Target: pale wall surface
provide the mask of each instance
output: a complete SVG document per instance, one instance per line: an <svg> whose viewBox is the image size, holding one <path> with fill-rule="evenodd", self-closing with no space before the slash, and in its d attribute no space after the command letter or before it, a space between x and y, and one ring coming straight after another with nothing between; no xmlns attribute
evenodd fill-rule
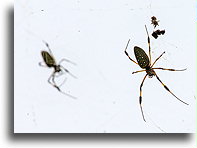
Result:
<svg viewBox="0 0 197 148"><path fill-rule="evenodd" d="M14 28L15 32L14 37L15 42L14 53L14 132L19 133L101 133L159 133L164 131L168 133L195 133L195 128L195 20L195 7L194 2L170 0L163 1L135 0L126 0L108 1L104 0L96 1L85 0L71 1L57 0L59 1L37 0L17 0L15 3L15 24ZM141 73L132 75L133 71L140 70L140 68L129 60L124 53L124 49L129 38L131 39L128 51L131 56L134 60L133 47L136 45L141 47L148 53L147 37L144 26L146 24L150 34L153 28L150 23L150 17L154 15L160 20L158 29L165 29L166 33L155 41L151 36L152 58L155 59L164 51L167 53L154 66L179 69L188 68L183 72L156 71L161 79L176 95L189 104L189 107L180 102L165 90L156 78L146 79L143 88L143 106L147 123L142 120L139 104L139 87L145 73ZM43 68L37 65L42 60L40 52L47 49L41 40L46 40L49 44L57 61L63 58L67 58L77 63L76 67L64 62L64 66L77 76L78 80L70 77L62 89L79 98L74 100L60 93L46 82L53 69Z"/></svg>

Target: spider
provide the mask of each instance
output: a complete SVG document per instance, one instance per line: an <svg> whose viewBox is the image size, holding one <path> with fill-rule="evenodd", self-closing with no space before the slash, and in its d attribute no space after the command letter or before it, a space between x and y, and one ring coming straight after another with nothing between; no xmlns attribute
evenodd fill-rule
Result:
<svg viewBox="0 0 197 148"><path fill-rule="evenodd" d="M124 51L126 55L131 61L140 66L143 70L136 71L132 73L132 74L140 72L146 72L146 74L143 79L140 86L140 91L139 102L142 115L144 121L146 122L143 111L142 106L142 87L145 80L148 75L151 79L154 75L158 80L169 93L170 93L177 99L183 103L187 105L189 105L189 104L185 102L180 99L164 84L160 79L154 70L156 69L172 71L183 71L187 69L185 69L179 70L163 68L159 67L157 68L153 68L154 64L160 59L165 52L164 52L157 58L156 59L152 64L151 61L151 54L150 39L146 25L145 26L146 31L148 38L149 56L148 58L148 56L143 49L137 46L134 47L134 52L137 62L132 59L131 58L127 52L128 51L126 51L130 41L130 38L126 46L125 51Z"/></svg>
<svg viewBox="0 0 197 148"><path fill-rule="evenodd" d="M55 78L67 73L73 77L74 78L76 78L76 76L75 76L71 73L65 68L61 65L60 64L65 61L70 63L74 65L76 65L75 63L69 60L64 58L57 64L55 59L50 48L49 49L49 44L47 42L43 41L47 48L48 48L49 52L47 51L41 51L42 59L43 57L44 62L43 62L39 62L39 65L44 67L53 68L54 68L54 71L53 72L48 79L48 83L52 85L54 87L60 92L74 99L75 99L77 98L73 96L64 92L60 89L60 86L62 86L66 80L68 78L65 78L65 79L58 87L55 81ZM43 65L42 63L43 63L45 64Z"/></svg>
<svg viewBox="0 0 197 148"><path fill-rule="evenodd" d="M160 21L158 20L157 19L155 16L152 16L151 19L151 25L152 23L155 29L157 25L158 26L159 26L158 22Z"/></svg>

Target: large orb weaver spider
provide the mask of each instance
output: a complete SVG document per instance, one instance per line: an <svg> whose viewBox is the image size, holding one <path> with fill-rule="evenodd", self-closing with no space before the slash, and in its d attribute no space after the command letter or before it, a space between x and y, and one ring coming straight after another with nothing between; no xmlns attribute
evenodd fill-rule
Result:
<svg viewBox="0 0 197 148"><path fill-rule="evenodd" d="M65 61L66 62L68 62L74 65L76 65L75 63L69 60L64 58L60 60L61 61L57 64L52 52L50 48L48 43L44 41L43 41L47 48L48 48L49 52L47 51L41 51L41 54L44 61L43 62L39 62L39 65L44 67L53 68L54 68L54 71L53 72L48 79L48 83L52 85L54 87L60 92L74 99L75 99L77 98L73 96L67 93L66 93L60 89L60 85L61 87L65 82L67 78L65 78L63 82L58 86L57 85L55 81L55 78L67 73L74 78L76 78L76 76L75 76L68 70L61 65L61 63Z"/></svg>
<svg viewBox="0 0 197 148"><path fill-rule="evenodd" d="M125 51L124 51L126 55L131 61L140 66L143 70L136 71L131 74L134 74L140 72L146 72L146 74L143 79L140 86L140 91L139 102L143 119L146 122L143 111L142 106L142 87L145 80L148 75L150 79L151 78L155 75L158 80L169 93L170 93L177 99L183 103L187 105L189 105L189 104L185 102L180 99L164 84L160 79L154 70L155 69L165 70L174 71L183 71L187 69L176 70L174 69L160 68L162 67L154 68L153 69L154 64L160 59L165 52L164 52L157 58L156 59L152 64L151 61L151 54L150 39L146 25L145 26L146 31L148 38L149 56L148 58L148 56L143 49L137 46L134 47L134 52L137 62L132 59L131 58L127 52L128 51L126 51L130 41L130 38L126 46Z"/></svg>

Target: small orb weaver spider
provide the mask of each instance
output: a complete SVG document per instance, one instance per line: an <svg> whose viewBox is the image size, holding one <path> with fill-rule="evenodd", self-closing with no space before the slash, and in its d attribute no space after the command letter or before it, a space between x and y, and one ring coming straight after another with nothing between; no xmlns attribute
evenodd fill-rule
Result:
<svg viewBox="0 0 197 148"><path fill-rule="evenodd" d="M54 71L53 72L48 79L48 83L52 85L54 87L60 92L74 99L75 99L77 98L67 93L63 92L60 88L60 86L62 86L65 82L67 78L65 78L65 79L58 87L55 81L55 78L67 73L74 78L76 78L76 76L75 76L69 71L60 64L65 61L66 62L68 62L74 65L76 65L75 63L69 60L64 58L60 60L61 61L57 64L52 52L50 48L49 49L49 44L47 42L43 41L47 48L48 48L49 52L47 51L41 51L41 54L44 61L43 62L39 62L39 65L44 67L53 68L54 68ZM43 63L45 64L42 64Z"/></svg>
<svg viewBox="0 0 197 148"><path fill-rule="evenodd" d="M185 69L179 70L163 68L159 67L157 68L153 68L154 64L160 59L165 52L164 52L157 58L156 59L152 64L151 61L151 54L150 39L146 25L145 26L146 31L148 38L149 56L148 58L148 56L142 48L135 46L134 48L134 52L137 62L132 59L131 58L127 52L128 51L126 51L130 41L130 38L126 46L125 51L124 51L126 55L131 61L140 66L143 70L136 71L131 74L134 74L140 72L146 72L146 74L143 79L140 86L140 91L139 102L142 115L144 121L146 122L143 111L142 106L142 87L145 80L148 75L150 79L151 78L155 75L158 80L169 93L170 93L177 99L183 103L187 105L189 105L189 104L185 102L180 99L171 91L170 90L160 79L154 70L156 69L172 71L183 71L187 69Z"/></svg>

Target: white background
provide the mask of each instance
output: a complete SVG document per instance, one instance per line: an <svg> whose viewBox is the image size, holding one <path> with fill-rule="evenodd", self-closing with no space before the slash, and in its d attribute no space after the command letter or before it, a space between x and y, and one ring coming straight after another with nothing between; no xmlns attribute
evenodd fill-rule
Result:
<svg viewBox="0 0 197 148"><path fill-rule="evenodd" d="M111 1L91 1L87 0L77 1L52 1L44 0L40 1L32 0L27 1L23 0L18 0L15 4L15 31L14 38L15 42L14 81L15 98L14 103L14 129L16 133L42 132L47 133L159 133L163 132L172 133L195 133L195 28L194 16L195 8L194 2L178 1L155 1L143 0L139 1L123 0L111 3ZM140 70L140 68L129 60L124 53L124 49L129 38L131 38L131 43L128 49L129 54L135 59L133 52L133 46L137 45L148 51L147 37L144 25L146 24L151 34L153 29L149 19L154 15L158 17L160 26L157 28L166 30L166 34L155 40L151 37L152 59L156 59L164 50L166 53L157 63L154 67L162 67L179 69L188 68L183 72L156 71L161 79L176 95L189 104L189 106L184 105L164 89L156 78L146 79L143 88L143 106L147 123L143 122L139 106L139 87L145 73L141 73L132 75L133 71ZM78 77L76 80L68 76L68 80L62 89L79 99L75 100L60 93L46 82L53 69L43 68L38 66L38 62L42 61L40 50L48 50L41 40L44 40L48 42L58 62L62 58L67 58L77 63L75 67L68 63L64 63L65 67Z"/></svg>
<svg viewBox="0 0 197 148"><path fill-rule="evenodd" d="M51 138L50 141L45 138L40 138L38 135L39 141L34 137L30 137L29 140L26 139L27 135L20 139L16 136L11 136L13 131L10 130L13 124L11 119L10 116L13 116L10 108L12 103L8 100L11 92L8 88L13 87L7 83L10 78L10 75L8 69L12 65L6 62L11 61L6 58L10 58L8 47L8 34L10 29L8 24L10 8L12 10L13 1L6 1L1 1L0 3L1 9L0 13L1 17L1 22L6 22L0 24L1 28L0 32L2 41L1 48L1 68L0 77L2 82L0 86L1 95L0 126L0 146L3 147L10 147L8 148L15 147L36 147L40 146L45 147L63 147L67 146L72 147L113 147L128 147L132 146L137 147L188 147L194 147L195 143L195 136L190 134L185 137L187 138L174 138L176 139L170 138L161 138L163 137L158 135L155 137L148 134L146 139L145 136L141 137L137 136L138 138L134 141L128 138L124 138L127 140L119 139L120 140L115 139L115 142L112 137L111 140L102 140L102 138L99 142L99 139L90 141L86 140L82 140L76 139L79 141L69 140L65 141L65 138L55 138ZM160 137L159 139L158 141L158 137Z"/></svg>

